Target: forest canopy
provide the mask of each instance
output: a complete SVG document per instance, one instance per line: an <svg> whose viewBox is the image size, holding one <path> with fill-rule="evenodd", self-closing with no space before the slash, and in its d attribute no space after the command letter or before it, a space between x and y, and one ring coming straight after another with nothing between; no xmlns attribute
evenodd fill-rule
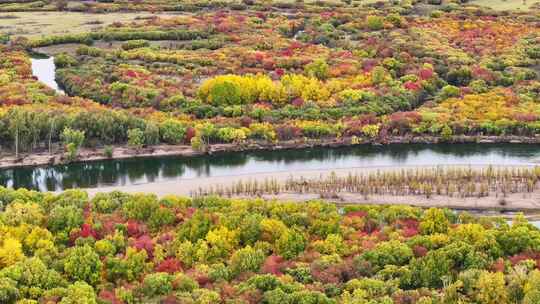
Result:
<svg viewBox="0 0 540 304"><path fill-rule="evenodd" d="M172 196L158 198L153 194L100 193L91 198L81 190L70 190L57 194L0 188L0 302L5 303L162 303L485 303L538 303L540 287L540 230L520 215L510 222L500 218L475 216L468 213L436 208L424 209L407 206L337 205L315 200L304 204L256 199L239 200L216 197L187 198Z"/></svg>

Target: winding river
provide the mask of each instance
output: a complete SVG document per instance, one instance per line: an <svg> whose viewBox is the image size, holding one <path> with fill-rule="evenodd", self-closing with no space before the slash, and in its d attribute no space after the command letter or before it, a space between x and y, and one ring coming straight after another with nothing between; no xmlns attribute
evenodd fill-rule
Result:
<svg viewBox="0 0 540 304"><path fill-rule="evenodd" d="M54 57L48 57L44 55L37 54L33 54L31 59L32 71L33 74L37 79L61 94L66 94L59 86L55 79L55 74L56 68L54 62Z"/></svg>
<svg viewBox="0 0 540 304"><path fill-rule="evenodd" d="M69 164L45 167L7 169L0 172L0 184L16 188L22 187L46 191L59 191L71 188L97 188L109 190L122 190L127 187L134 187L140 191L172 190L188 185L192 188L198 185L204 186L211 182L227 182L255 177L292 176L304 176L330 172L334 170L356 170L386 168L397 168L421 166L452 165L535 165L540 158L540 145L512 144L441 144L433 145L411 144L393 144L395 145L375 146L363 145L339 148L318 148L293 150L222 153L195 157L167 157L140 159L112 160Z"/></svg>

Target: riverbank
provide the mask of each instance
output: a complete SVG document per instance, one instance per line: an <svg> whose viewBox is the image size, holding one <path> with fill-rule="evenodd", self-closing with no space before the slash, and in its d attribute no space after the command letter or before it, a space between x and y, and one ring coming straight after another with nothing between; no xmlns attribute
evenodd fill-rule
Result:
<svg viewBox="0 0 540 304"><path fill-rule="evenodd" d="M444 207L454 209L477 211L490 211L498 213L526 211L531 212L540 212L540 189L536 190L530 193L509 193L504 197L500 194L491 193L487 196L481 197L465 197L441 195L434 194L429 197L422 195L371 195L366 196L359 193L343 192L322 195L318 193L304 193L287 191L276 194L262 194L256 196L266 200L285 200L301 202L312 200L322 199L339 204L346 204L409 205L421 207ZM296 179L323 179L331 175L345 177L349 175L364 174L371 172L395 171L402 169L413 169L418 167L370 167L329 170L300 170L293 173L289 171L226 176L204 177L188 179L182 179L156 183L147 183L101 187L85 189L91 196L103 192L119 191L129 193L153 193L160 197L171 195L189 196L201 189L233 187L241 181L246 182L256 181L261 184L268 181L283 183L292 177ZM254 197L247 195L233 195L230 197L241 198ZM488 166L470 166L475 169L485 168ZM433 166L425 166L425 168L433 168Z"/></svg>
<svg viewBox="0 0 540 304"><path fill-rule="evenodd" d="M266 150L273 151L292 149L302 149L318 147L344 147L358 145L417 144L458 143L475 143L486 144L501 143L524 144L540 144L540 136L533 137L515 136L454 136L449 140L443 141L440 137L430 136L417 137L413 136L396 136L381 140L375 140L359 138L357 143L353 144L351 137L324 139L303 139L284 141L275 144L267 142L249 142L238 144L211 144L205 152L195 150L190 145L160 145L137 149L125 146L114 146L112 156L105 155L104 148L82 148L76 162L86 162L108 160L117 160L135 158L153 158L173 156L185 157L226 152L242 152ZM18 158L11 154L4 154L0 160L0 169L7 169L25 167L47 166L64 164L68 161L63 151L56 149L52 154L47 151L40 151L30 154L20 154Z"/></svg>

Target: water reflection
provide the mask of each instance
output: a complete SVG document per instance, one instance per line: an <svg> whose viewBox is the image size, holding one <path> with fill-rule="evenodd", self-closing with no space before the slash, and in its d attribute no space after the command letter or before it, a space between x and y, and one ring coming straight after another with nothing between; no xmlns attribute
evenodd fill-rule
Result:
<svg viewBox="0 0 540 304"><path fill-rule="evenodd" d="M378 167L436 165L479 165L483 164L508 165L517 165L530 164L540 157L540 145L510 144L483 144L423 145L409 145L361 146L342 148L319 148L295 150L224 153L210 156L186 157L171 157L104 161L72 164L47 167L11 169L0 171L0 184L15 188L24 187L33 189L55 191L77 187L119 186L185 179L194 179L202 177L244 175L272 172L295 172L301 170L336 169L359 167Z"/></svg>

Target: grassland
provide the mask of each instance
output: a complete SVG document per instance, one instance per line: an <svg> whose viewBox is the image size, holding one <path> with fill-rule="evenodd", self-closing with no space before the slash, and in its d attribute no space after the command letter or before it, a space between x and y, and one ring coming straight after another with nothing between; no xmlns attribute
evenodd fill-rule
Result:
<svg viewBox="0 0 540 304"><path fill-rule="evenodd" d="M509 10L528 11L534 3L538 3L538 1L530 0L475 0L470 3L482 6L491 8L498 11Z"/></svg>
<svg viewBox="0 0 540 304"><path fill-rule="evenodd" d="M84 33L101 29L115 22L128 22L156 16L168 16L175 13L161 13L139 12L112 13L102 14L93 14L74 12L46 12L18 12L0 13L0 34L7 34L31 38L52 35Z"/></svg>

